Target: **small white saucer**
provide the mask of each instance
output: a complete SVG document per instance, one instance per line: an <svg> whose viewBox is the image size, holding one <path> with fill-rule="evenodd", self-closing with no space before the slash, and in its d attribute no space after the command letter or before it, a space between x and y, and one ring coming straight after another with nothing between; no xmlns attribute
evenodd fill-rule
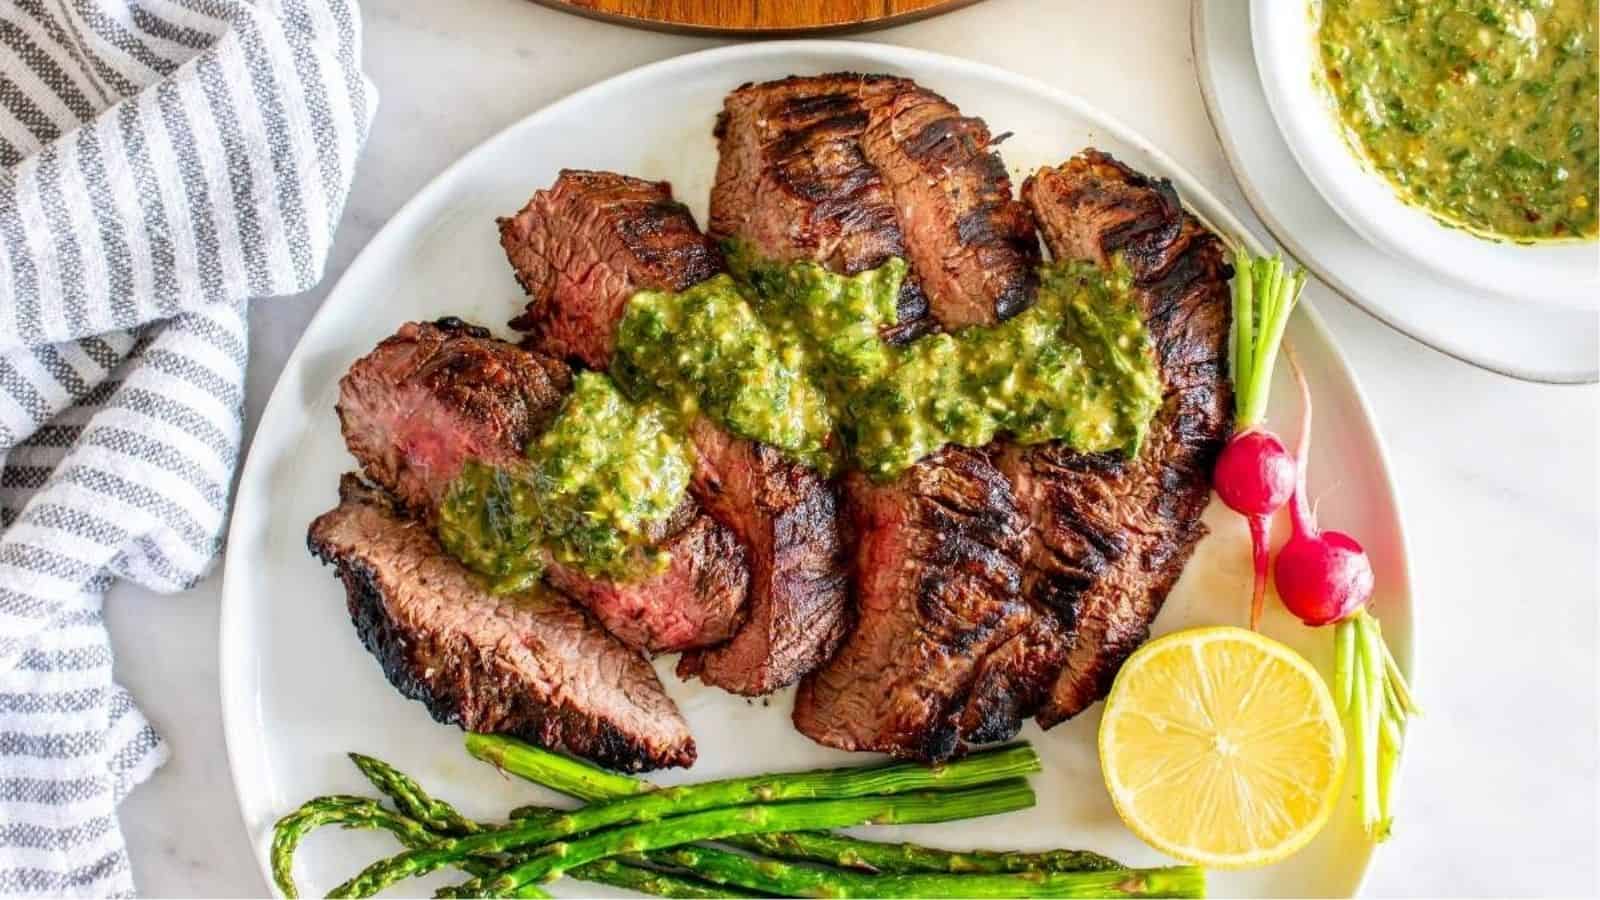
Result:
<svg viewBox="0 0 1600 900"><path fill-rule="evenodd" d="M1248 202L1275 239L1305 267L1360 308L1404 334L1469 364L1522 380L1555 383L1593 383L1600 380L1600 315L1587 311L1535 306L1463 289L1367 243L1330 208L1297 165L1268 108L1252 50L1248 4L1239 0L1192 0L1192 42L1202 95L1224 152Z"/></svg>

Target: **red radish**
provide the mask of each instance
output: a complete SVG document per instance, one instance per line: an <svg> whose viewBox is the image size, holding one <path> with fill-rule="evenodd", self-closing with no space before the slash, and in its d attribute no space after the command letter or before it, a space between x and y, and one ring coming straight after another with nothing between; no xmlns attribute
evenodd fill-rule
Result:
<svg viewBox="0 0 1600 900"><path fill-rule="evenodd" d="M1374 575L1370 561L1360 543L1350 536L1338 531L1319 531L1306 496L1306 475L1312 420L1312 404L1308 385L1291 350L1289 355L1290 365L1300 391L1303 411L1295 462L1297 472L1290 507L1293 533L1278 553L1274 574L1277 591L1285 607L1309 626L1316 627L1344 620L1364 608L1373 591Z"/></svg>
<svg viewBox="0 0 1600 900"><path fill-rule="evenodd" d="M1385 840L1391 829L1393 788L1407 719L1419 713L1402 673L1382 638L1378 622L1367 609L1374 590L1374 569L1360 543L1342 531L1319 531L1307 494L1307 473L1313 414L1309 386L1291 349L1288 358L1301 396L1302 414L1295 459L1295 489L1289 502L1293 532L1277 556L1274 573L1277 591L1285 607L1309 626L1334 625L1335 661L1334 691L1336 702L1349 725L1358 799L1365 828L1372 840Z"/></svg>
<svg viewBox="0 0 1600 900"><path fill-rule="evenodd" d="M1236 433L1220 454L1213 475L1213 485L1224 503L1247 518L1251 534L1254 575L1250 624L1256 629L1263 610L1268 567L1268 524L1272 515L1289 501L1294 492L1296 465L1280 438L1261 427L1273 367L1286 324L1306 277L1300 271L1286 277L1281 258L1253 259L1241 248L1235 249L1235 275L1232 282L1233 315L1230 333L1230 362L1235 390Z"/></svg>

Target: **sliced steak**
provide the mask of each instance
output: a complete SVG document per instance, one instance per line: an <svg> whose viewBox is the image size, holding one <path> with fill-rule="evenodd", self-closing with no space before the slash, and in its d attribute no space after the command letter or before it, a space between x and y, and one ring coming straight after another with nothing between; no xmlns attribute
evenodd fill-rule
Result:
<svg viewBox="0 0 1600 900"><path fill-rule="evenodd" d="M576 568L551 561L547 564L545 581L591 610L608 631L631 646L657 654L719 645L734 635L744 620L746 599L751 576L744 549L735 533L714 520L690 500L671 518L688 520L686 525L669 524L670 535L657 545L672 557L664 572L632 581L617 581L592 576Z"/></svg>
<svg viewBox="0 0 1600 900"><path fill-rule="evenodd" d="M744 85L728 96L717 126L721 154L712 200L711 234L750 240L774 259L812 259L846 275L878 265L891 255L907 258L913 272L901 297L899 328L885 336L900 341L929 330L920 320L924 304L938 324L951 329L1003 320L1031 305L1036 288L1037 237L1025 207L1012 196L1012 185L983 121L963 116L947 100L907 79L887 76L836 73Z"/></svg>
<svg viewBox="0 0 1600 900"><path fill-rule="evenodd" d="M627 772L692 764L697 754L686 723L647 662L562 599L541 589L502 597L490 593L464 568L441 549L425 525L407 517L385 495L348 473L340 482L340 505L312 522L307 542L312 554L335 567L347 590L349 613L363 641L400 693L425 704L435 719L473 731L508 733Z"/></svg>
<svg viewBox="0 0 1600 900"><path fill-rule="evenodd" d="M751 576L745 621L726 645L684 658L680 671L741 695L762 695L788 685L833 653L848 617L842 540L838 530L836 489L805 465L790 461L774 449L737 438L703 418L691 426L698 455L690 493L722 525L731 530L746 551ZM568 172L548 191L540 191L516 219L518 233L539 235L539 260L530 261L521 242L503 241L520 282L533 298L524 320L563 322L561 333L535 326L525 344L559 355L580 344L593 351L584 355L590 365L608 364L620 318L633 291L644 288L682 289L722 270L721 255L685 251L644 256L634 253L591 253L589 248L625 246L628 235L650 232L648 224L627 216L647 217L651 210L611 202L616 184L646 184L623 176ZM674 225L675 247L693 245ZM571 271L545 261L580 261ZM671 201L663 184L658 201ZM685 212L683 228L694 229Z"/></svg>
<svg viewBox="0 0 1600 900"><path fill-rule="evenodd" d="M408 323L353 365L343 379L337 407L346 443L369 479L401 498L415 515L431 523L448 486L468 459L511 468L526 464L522 449L558 412L571 378L564 363L492 338L487 330L448 318L434 323ZM585 605L611 632L634 647L652 652L672 652L726 641L741 620L749 577L743 551L732 532L716 523L690 499L649 537L672 556L664 572L626 582L594 577L577 568L546 560L548 581Z"/></svg>
<svg viewBox="0 0 1600 900"><path fill-rule="evenodd" d="M1011 182L984 121L963 115L946 99L903 78L872 81L871 121L861 140L866 157L888 184L905 238L911 264L929 298L932 314L946 329L991 324L1016 314L1032 304L1037 286L1038 241L1027 209L1013 197Z"/></svg>
<svg viewBox="0 0 1600 900"><path fill-rule="evenodd" d="M761 696L793 683L834 655L849 623L848 586L835 489L807 467L789 461L771 447L735 437L702 417L690 429L698 457L690 490L712 515L735 532L749 551L751 586L746 622L726 645L685 655L677 668L680 677L695 677L739 695Z"/></svg>
<svg viewBox="0 0 1600 900"><path fill-rule="evenodd" d="M346 445L372 479L417 511L427 513L442 499L444 490L469 458L500 465L521 462L524 445L555 417L572 382L566 365L491 338L488 331L450 317L432 323L408 323L353 365L340 382L340 396L336 407Z"/></svg>
<svg viewBox="0 0 1600 900"><path fill-rule="evenodd" d="M861 141L871 116L862 92L865 84L895 81L882 76L837 74L744 85L727 96L716 126L720 152L716 179L711 195L709 233L717 239L739 238L753 243L766 257L784 261L815 260L836 273L851 274L880 266L891 257L908 257L891 192L876 168L866 160ZM934 327L919 280L911 274L901 288L895 325L883 333L886 339L900 343Z"/></svg>
<svg viewBox="0 0 1600 900"><path fill-rule="evenodd" d="M1080 454L1056 444L1005 450L998 458L1035 526L1025 579L1040 600L1077 619L1074 641L1037 717L1046 728L1078 713L1104 696L1124 659L1148 637L1149 627L1205 529L1199 519L1208 502L1213 465L1230 432L1231 388L1225 371L1229 313L1227 280L1231 273L1220 241L1184 212L1170 183L1147 178L1100 152L1089 150L1058 168L1041 170L1025 182L1022 194L1036 216L1052 254L1058 258L1083 258L1106 264L1119 252L1130 266L1164 381L1164 401L1135 460L1116 454Z"/></svg>
<svg viewBox="0 0 1600 900"><path fill-rule="evenodd" d="M598 369L607 367L617 328L629 297L639 289L682 290L722 270L722 259L716 245L701 234L686 206L672 199L670 185L606 172L563 170L551 188L537 192L518 214L498 220L501 243L522 286L531 298L523 314L511 321L512 328L532 333L539 348L552 355Z"/></svg>
<svg viewBox="0 0 1600 900"><path fill-rule="evenodd" d="M1007 738L1020 726L1021 716L978 707L984 700L972 690L988 651L1031 629L1037 616L1017 596L1021 525L1005 481L981 453L952 449L928 458L889 484L877 485L864 477L848 478L844 485L857 542L853 574L860 622L838 657L804 681L794 712L797 728L825 745L931 760L946 758L957 751L968 731L980 741ZM907 252L893 198L876 167L867 162L861 142L875 114L885 114L899 94L918 90L900 78L839 74L747 85L729 95L718 128L722 152L712 203L713 233L748 243L764 258L812 260L846 275ZM966 537L976 522L996 528L987 545ZM973 727L962 730L963 704L971 696ZM1016 207L1007 181L1004 200ZM946 571L950 566L973 569L959 574Z"/></svg>
<svg viewBox="0 0 1600 900"><path fill-rule="evenodd" d="M951 446L908 469L889 485L876 485L858 472L848 476L849 515L858 537L855 566L859 624L835 658L803 681L793 714L796 728L818 742L843 749L886 752L901 757L932 761L948 759L961 749L961 721L981 660L1032 625L1034 612L1018 595L1026 522L1015 507L1008 484L983 451Z"/></svg>

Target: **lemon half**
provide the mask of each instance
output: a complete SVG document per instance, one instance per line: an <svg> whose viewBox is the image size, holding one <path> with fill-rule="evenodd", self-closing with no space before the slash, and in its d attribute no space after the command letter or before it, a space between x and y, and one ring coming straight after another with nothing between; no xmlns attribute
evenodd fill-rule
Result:
<svg viewBox="0 0 1600 900"><path fill-rule="evenodd" d="M1153 847L1179 859L1216 868L1245 868L1275 863L1305 846L1328 821L1338 797L1346 756L1344 736L1335 704L1322 677L1308 661L1285 645L1238 627L1211 627L1181 631L1147 643L1124 663L1109 694L1098 737L1102 772L1115 807L1129 828Z"/></svg>

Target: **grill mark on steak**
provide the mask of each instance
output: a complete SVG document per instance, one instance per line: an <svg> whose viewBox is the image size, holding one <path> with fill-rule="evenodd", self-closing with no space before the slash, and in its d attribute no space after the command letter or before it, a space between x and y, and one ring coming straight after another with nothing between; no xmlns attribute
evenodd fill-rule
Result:
<svg viewBox="0 0 1600 900"><path fill-rule="evenodd" d="M538 191L518 214L498 220L501 243L523 288L531 297L524 312L508 324L520 331L531 332L536 345L546 353L596 369L606 368L628 297L640 289L681 290L722 271L722 259L716 245L701 234L686 206L672 199L670 185L606 172L563 170L550 189Z"/></svg>
<svg viewBox="0 0 1600 900"><path fill-rule="evenodd" d="M1148 637L1150 625L1205 530L1199 519L1209 500L1211 470L1230 432L1231 387L1226 376L1229 268L1220 241L1184 212L1169 181L1146 178L1105 154L1090 149L1058 168L1041 170L1026 181L1022 189L1054 257L1088 259L1104 265L1119 251L1129 263L1163 378L1164 399L1137 458L1129 460L1118 454L1079 454L1059 444L1006 448L998 457L1035 525L1027 580L1055 610L1077 612L1074 640L1036 718L1047 728L1078 713L1105 695L1122 661Z"/></svg>
<svg viewBox="0 0 1600 900"><path fill-rule="evenodd" d="M963 117L951 102L907 79L877 79L870 82L872 119L861 140L865 155L889 186L909 253L908 261L920 278L934 317L947 329L991 324L1019 313L1032 304L1037 288L1038 241L1029 211L1012 196L1012 185L985 122L975 117Z"/></svg>
<svg viewBox="0 0 1600 900"><path fill-rule="evenodd" d="M647 662L562 600L536 591L508 596L494 596L440 547L424 524L407 518L388 497L348 473L340 481L340 505L312 522L306 540L312 554L335 567L346 588L351 618L366 647L377 658L390 682L406 697L422 702L437 721L480 732L508 733L627 772L692 764L697 754L686 723Z"/></svg>
<svg viewBox="0 0 1600 900"><path fill-rule="evenodd" d="M799 730L827 745L933 760L957 753L963 737L987 741L1012 736L1021 720L998 711L1008 700L994 696L967 730L958 726L967 697L976 708L989 697L972 690L987 665L985 653L1034 628L1036 613L1016 598L1020 526L1004 481L980 453L953 449L924 460L889 485L874 485L863 476L846 479L844 486L858 543L852 572L860 622L836 658L804 681L793 713ZM876 167L867 162L860 142L871 118L913 85L899 78L838 74L745 85L728 96L718 127L721 154L712 203L712 232L749 243L766 258L814 260L831 271L847 274L907 254L894 203ZM967 215L946 229L970 245L993 238L984 215ZM993 547L963 539L961 527L980 514L995 531ZM985 498L963 509L941 507L942 491L975 492ZM930 138L910 149L925 156L943 151L942 141ZM951 627L965 618L985 623L965 628ZM944 571L951 567L977 567L978 574ZM860 230L840 230L839 222L859 223ZM888 341L915 336L885 333Z"/></svg>
<svg viewBox="0 0 1600 900"><path fill-rule="evenodd" d="M703 417L690 426L698 456L690 487L695 497L719 521L733 529L749 552L752 586L746 621L728 644L684 655L677 670L681 678L695 677L741 696L763 695L793 683L832 657L849 627L848 588L836 489L807 467L788 461L774 448L735 437Z"/></svg>
<svg viewBox="0 0 1600 900"><path fill-rule="evenodd" d="M767 257L784 261L811 260L837 273L852 274L882 265L889 257L908 257L893 198L878 170L866 160L861 141L871 117L862 93L864 85L892 81L883 77L837 74L744 85L727 95L715 129L720 155L710 205L709 234L718 239L737 237L754 243ZM898 299L896 324L883 332L884 339L902 343L936 328L920 283L914 273L905 279Z"/></svg>
<svg viewBox="0 0 1600 900"><path fill-rule="evenodd" d="M337 408L347 445L369 479L399 497L413 513L431 525L448 486L469 458L513 469L527 465L522 449L556 416L571 382L569 370L561 361L491 338L488 331L451 318L432 323L408 323L353 365L341 381ZM735 536L688 499L646 537L672 556L665 571L626 582L588 575L579 568L546 558L546 581L586 606L612 634L634 647L651 652L673 652L726 641L741 622L749 578L745 555Z"/></svg>
<svg viewBox="0 0 1600 900"><path fill-rule="evenodd" d="M859 625L832 661L803 680L792 717L798 730L822 744L848 750L867 750L927 761L947 760L962 749L962 718L982 662L989 654L1032 626L1035 613L1018 595L1026 522L1017 510L1008 484L982 450L950 446L911 467L888 485L876 485L858 472L847 476L850 517L858 538L855 564ZM985 737L1004 730L998 726L967 730Z"/></svg>
<svg viewBox="0 0 1600 900"><path fill-rule="evenodd" d="M848 615L843 543L839 532L836 489L805 465L787 459L774 449L735 437L703 418L690 426L697 453L690 494L723 526L731 530L745 550L751 575L745 621L724 646L684 656L679 672L741 695L762 695L788 685L832 654L846 627ZM563 323L565 337L552 344L552 329L534 327L528 343L551 352L582 344L590 364L602 368L609 360L616 336L616 324L634 290L641 287L685 288L722 270L721 255L695 252L660 256L660 265L647 265L634 253L596 254L591 249L621 244L615 232L640 230L627 219L629 208L607 200L617 183L649 184L615 174L566 172L549 191L540 191L517 218L519 231L543 236L538 259L531 263L518 242L503 242L519 281L536 300L529 307L542 318ZM699 236L686 212L679 224L697 239L681 236L681 245L715 246ZM670 198L665 185L657 185L661 198ZM539 199L560 195L561 203Z"/></svg>

